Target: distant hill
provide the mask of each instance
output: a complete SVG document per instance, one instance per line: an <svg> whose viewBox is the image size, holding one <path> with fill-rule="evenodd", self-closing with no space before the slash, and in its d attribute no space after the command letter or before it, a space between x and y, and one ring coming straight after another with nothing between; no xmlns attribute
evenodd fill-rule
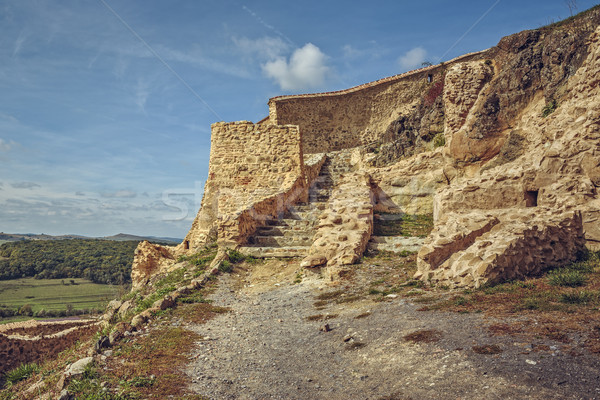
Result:
<svg viewBox="0 0 600 400"><path fill-rule="evenodd" d="M80 235L59 235L35 234L31 233L23 234L15 234L0 232L0 242L9 241L7 242L30 240L61 240L80 239L97 240L128 241L142 241L147 240L153 242L157 242L167 244L178 244L184 240L179 238L166 237L144 236L140 236L121 233L115 235L103 237L88 237Z"/></svg>
<svg viewBox="0 0 600 400"><path fill-rule="evenodd" d="M128 234L120 233L115 235L103 237L99 239L118 241L142 241L147 240L153 242L163 242L177 244L181 243L184 240L180 238L165 237L145 236L147 237Z"/></svg>

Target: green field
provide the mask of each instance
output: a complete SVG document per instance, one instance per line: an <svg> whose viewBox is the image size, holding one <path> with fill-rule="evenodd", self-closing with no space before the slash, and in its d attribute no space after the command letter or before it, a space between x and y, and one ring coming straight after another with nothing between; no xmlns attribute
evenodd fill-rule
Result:
<svg viewBox="0 0 600 400"><path fill-rule="evenodd" d="M5 306L9 308L19 308L26 304L30 304L34 313L42 309L47 310L66 310L68 305L74 309L101 309L111 300L117 297L119 293L119 286L113 285L96 284L84 279L44 279L22 278L20 279L0 281L0 306Z"/></svg>

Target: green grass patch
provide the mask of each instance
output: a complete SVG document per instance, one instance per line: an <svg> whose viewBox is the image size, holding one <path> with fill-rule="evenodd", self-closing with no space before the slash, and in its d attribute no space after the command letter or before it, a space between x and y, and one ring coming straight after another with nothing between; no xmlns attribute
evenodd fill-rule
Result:
<svg viewBox="0 0 600 400"><path fill-rule="evenodd" d="M557 101L553 99L544 106L542 112L542 116L545 117L546 117L553 113L558 107L558 103Z"/></svg>
<svg viewBox="0 0 600 400"><path fill-rule="evenodd" d="M0 281L0 317L3 309L18 310L29 304L32 311L23 316L34 316L42 310L55 311L71 309L80 310L103 309L110 300L119 297L119 286L93 283L87 280L78 278L70 279L44 279L23 278L19 279Z"/></svg>
<svg viewBox="0 0 600 400"><path fill-rule="evenodd" d="M418 214L414 215L406 214L378 213L374 219L374 235L381 236L427 237L433 228L433 216L428 214L424 215ZM412 254L410 251L400 255L404 257Z"/></svg>

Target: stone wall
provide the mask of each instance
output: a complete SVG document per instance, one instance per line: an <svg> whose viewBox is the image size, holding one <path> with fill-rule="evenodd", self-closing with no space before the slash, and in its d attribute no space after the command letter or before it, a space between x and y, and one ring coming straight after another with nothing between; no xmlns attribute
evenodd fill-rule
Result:
<svg viewBox="0 0 600 400"><path fill-rule="evenodd" d="M90 336L97 331L98 325L93 321L86 321L77 322L69 321L47 322L29 321L22 323L7 324L0 333L0 374L15 368L24 363L36 362L56 355L77 341Z"/></svg>
<svg viewBox="0 0 600 400"><path fill-rule="evenodd" d="M201 209L182 245L185 250L198 248L204 245L211 237L222 243L238 243L251 233L254 225L252 221L276 217L284 211L287 203L306 199L305 181L300 128L291 125L279 126L265 123L257 125L247 121L230 123L216 123L212 125L210 162L208 179L205 188Z"/></svg>
<svg viewBox="0 0 600 400"><path fill-rule="evenodd" d="M401 115L411 114L423 100L428 88L429 81L439 80L447 67L456 63L484 57L485 51L468 54L443 64L429 67L380 80L341 91L306 95L281 96L270 99L269 106L271 124L289 124L298 125L303 134L304 152L308 154L341 150L384 140L388 127Z"/></svg>
<svg viewBox="0 0 600 400"><path fill-rule="evenodd" d="M418 272L414 277L432 283L453 286L479 287L484 284L492 284L507 280L519 279L540 272L544 269L568 264L576 259L576 255L585 248L581 213L574 211L561 211L549 208L539 209L529 209L518 210L501 210L482 212L452 213L444 217L442 223L437 224L418 254Z"/></svg>

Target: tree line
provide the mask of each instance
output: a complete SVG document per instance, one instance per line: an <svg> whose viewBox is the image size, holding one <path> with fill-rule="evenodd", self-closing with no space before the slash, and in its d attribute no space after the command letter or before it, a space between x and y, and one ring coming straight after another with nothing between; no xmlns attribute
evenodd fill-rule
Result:
<svg viewBox="0 0 600 400"><path fill-rule="evenodd" d="M125 284L130 282L131 267L135 248L137 247L138 241L120 241L77 239L64 240L24 241L3 243L0 247L0 280L15 279L25 277L33 277L39 279L84 278L96 283L109 284Z"/></svg>

